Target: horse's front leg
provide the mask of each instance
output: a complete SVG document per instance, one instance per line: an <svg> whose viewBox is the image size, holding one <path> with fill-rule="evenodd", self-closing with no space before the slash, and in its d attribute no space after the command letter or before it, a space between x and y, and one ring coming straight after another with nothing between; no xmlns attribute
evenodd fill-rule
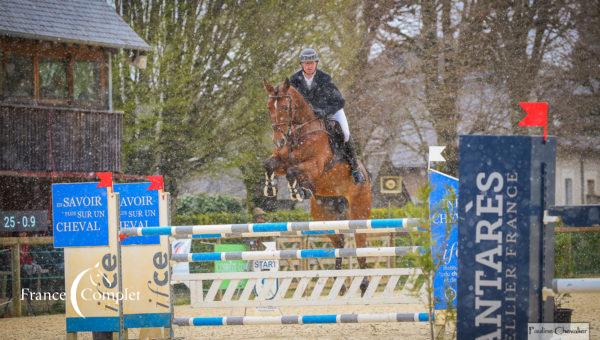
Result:
<svg viewBox="0 0 600 340"><path fill-rule="evenodd" d="M291 166L287 170L286 177L288 181L288 186L290 190L290 195L292 200L302 201L305 199L310 199L315 192L315 187L314 183L322 171L323 166L316 160L313 159Z"/></svg>
<svg viewBox="0 0 600 340"><path fill-rule="evenodd" d="M277 181L276 176L285 174L285 164L278 156L273 156L262 162L265 169L265 184L263 190L264 196L269 197L277 197Z"/></svg>

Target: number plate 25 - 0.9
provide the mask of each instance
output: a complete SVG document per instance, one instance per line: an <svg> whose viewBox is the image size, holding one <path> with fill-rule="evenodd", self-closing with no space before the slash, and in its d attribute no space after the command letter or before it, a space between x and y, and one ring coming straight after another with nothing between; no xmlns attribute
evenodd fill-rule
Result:
<svg viewBox="0 0 600 340"><path fill-rule="evenodd" d="M27 210L25 211L0 211L0 231L7 232L19 232L44 231L48 230L50 223L48 219L48 212L44 210Z"/></svg>

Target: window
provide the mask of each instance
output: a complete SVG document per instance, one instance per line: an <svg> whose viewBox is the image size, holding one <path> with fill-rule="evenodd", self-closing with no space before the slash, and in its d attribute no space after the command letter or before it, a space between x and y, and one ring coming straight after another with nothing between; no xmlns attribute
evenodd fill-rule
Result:
<svg viewBox="0 0 600 340"><path fill-rule="evenodd" d="M41 59L39 64L40 86L40 96L44 99L66 99L68 96L67 69L67 62L57 60Z"/></svg>
<svg viewBox="0 0 600 340"><path fill-rule="evenodd" d="M5 66L4 93L5 97L20 98L25 98L23 97L32 98L33 96L33 58L30 56L24 56L13 54L9 54Z"/></svg>
<svg viewBox="0 0 600 340"><path fill-rule="evenodd" d="M587 182L587 195L591 195L591 196L595 195L595 181L592 179L588 179Z"/></svg>
<svg viewBox="0 0 600 340"><path fill-rule="evenodd" d="M73 74L74 81L73 88L74 99L83 102L98 102L100 97L99 95L100 91L99 72L99 63L91 61L76 61L74 65Z"/></svg>
<svg viewBox="0 0 600 340"><path fill-rule="evenodd" d="M565 205L572 205L573 203L573 182L571 178L566 178L565 181Z"/></svg>
<svg viewBox="0 0 600 340"><path fill-rule="evenodd" d="M3 38L0 47L0 103L7 103L42 106L71 107L92 110L104 110L108 108L110 101L108 85L109 69L106 51L100 49L82 48L75 46L63 46L59 44L42 43L25 39L21 40L9 39L5 45Z"/></svg>

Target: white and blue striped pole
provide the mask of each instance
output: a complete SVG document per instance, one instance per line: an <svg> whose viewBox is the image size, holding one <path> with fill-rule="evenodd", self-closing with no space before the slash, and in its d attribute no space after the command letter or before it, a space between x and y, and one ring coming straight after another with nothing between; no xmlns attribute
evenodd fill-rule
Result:
<svg viewBox="0 0 600 340"><path fill-rule="evenodd" d="M296 232L319 231L334 232L338 231L373 230L387 228L410 230L418 230L421 221L417 218L401 218L395 219L354 220L332 221L292 222L275 222L271 223L208 225L182 226L151 227L137 228L125 228L120 231L122 236L139 236L162 235L178 236L179 235L201 235L240 234L245 233L249 237L260 237L266 233L281 232Z"/></svg>
<svg viewBox="0 0 600 340"><path fill-rule="evenodd" d="M204 262L215 261L238 260L271 260L294 259L321 258L358 257L376 257L380 256L387 257L403 256L411 252L421 251L424 248L416 246L406 246L404 247L390 247L368 248L343 248L292 250L254 251L230 252L212 252L200 253L172 254L172 260L175 262Z"/></svg>
<svg viewBox="0 0 600 340"><path fill-rule="evenodd" d="M278 232L266 232L259 235L261 237L286 237L309 236L324 236L337 234L340 235L369 234L401 233L408 233L412 231L424 231L415 227L409 230L405 229L388 228L368 229L357 229L352 231L346 230L326 230L304 231ZM257 233L238 233L234 234L228 233L222 233L218 234L207 234L193 235L187 234L183 235L179 234L171 237L177 239L215 239L238 238L246 238L257 237Z"/></svg>
<svg viewBox="0 0 600 340"><path fill-rule="evenodd" d="M425 322L429 321L429 313L388 313L366 314L334 314L312 315L269 316L219 317L198 317L184 318L182 317L174 318L173 324L180 326L213 326L242 325L282 325L305 324L322 324L345 323L364 323L387 322Z"/></svg>

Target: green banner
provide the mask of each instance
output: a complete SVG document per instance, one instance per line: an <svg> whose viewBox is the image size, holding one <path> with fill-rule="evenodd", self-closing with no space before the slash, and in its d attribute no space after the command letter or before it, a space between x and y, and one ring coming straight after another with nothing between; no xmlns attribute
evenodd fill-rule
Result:
<svg viewBox="0 0 600 340"><path fill-rule="evenodd" d="M247 261L239 260L230 260L226 261L214 261L214 272L218 273L227 272L244 272L248 270ZM247 249L246 244L216 244L214 248L214 252L233 252L246 251ZM225 290L229 284L229 280L224 280L221 285L219 289ZM243 288L248 280L243 280L238 283L238 288Z"/></svg>

